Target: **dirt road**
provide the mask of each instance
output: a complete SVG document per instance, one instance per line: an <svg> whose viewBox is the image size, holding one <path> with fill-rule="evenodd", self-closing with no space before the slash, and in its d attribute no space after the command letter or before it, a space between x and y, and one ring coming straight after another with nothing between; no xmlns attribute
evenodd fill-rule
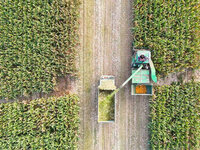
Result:
<svg viewBox="0 0 200 150"><path fill-rule="evenodd" d="M149 108L148 107L148 97L143 96L141 97L134 97L130 95L130 84L128 85L117 94L116 103L116 122L108 124L98 123L97 120L97 88L99 81L101 75L114 75L116 78L116 85L118 86L129 77L131 73L130 70L132 41L131 32L132 22L133 18L132 13L132 0L83 0L81 16L81 49L80 56L81 82L80 84L81 88L80 92L81 96L81 131L80 150L143 150L148 149L148 128L147 130Z"/></svg>

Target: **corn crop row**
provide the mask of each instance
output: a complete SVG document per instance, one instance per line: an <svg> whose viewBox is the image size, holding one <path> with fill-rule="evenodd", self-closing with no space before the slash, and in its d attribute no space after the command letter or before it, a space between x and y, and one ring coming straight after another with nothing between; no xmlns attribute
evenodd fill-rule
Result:
<svg viewBox="0 0 200 150"><path fill-rule="evenodd" d="M200 4L198 0L185 0L181 1L161 0L135 0L133 8L134 12L134 25L133 29L134 43L134 48L143 48L152 50L152 55L155 66L160 75L166 75L171 72L180 71L184 68L199 68L199 55L200 47L199 49L200 41L200 8Z"/></svg>
<svg viewBox="0 0 200 150"><path fill-rule="evenodd" d="M54 150L52 149L72 150L77 149L78 145L79 123L79 114L78 97L74 95L70 95L57 98L52 97L47 99L39 99L30 101L18 102L4 104L0 104L0 149L5 150L11 149L15 150L26 149L42 149Z"/></svg>
<svg viewBox="0 0 200 150"><path fill-rule="evenodd" d="M80 3L79 0L72 0L68 1L62 0L39 0L35 1L27 0L5 0L0 2L0 68L0 99L12 99L21 96L27 96L33 93L48 93L53 90L58 76L62 76L68 74L75 75L75 57L78 40L78 27L79 7Z"/></svg>
<svg viewBox="0 0 200 150"><path fill-rule="evenodd" d="M152 99L150 105L150 115L151 119L150 124L150 141L151 149L156 150L166 150L170 149L179 150L195 150L200 148L200 121L199 117L200 111L200 83L191 82L184 84L174 84L169 86L155 87L155 95Z"/></svg>

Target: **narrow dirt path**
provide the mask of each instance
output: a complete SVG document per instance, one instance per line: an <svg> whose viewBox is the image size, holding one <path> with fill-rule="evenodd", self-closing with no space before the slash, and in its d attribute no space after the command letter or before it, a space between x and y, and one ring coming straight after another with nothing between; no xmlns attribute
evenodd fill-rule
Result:
<svg viewBox="0 0 200 150"><path fill-rule="evenodd" d="M130 84L128 85L117 94L116 99L116 119L115 123L106 124L106 123L97 123L97 89L101 75L114 75L116 78L116 85L119 86L130 76L131 72L130 63L131 65L131 48L132 42L131 31L133 15L132 14L132 6L133 0L97 0L93 1L89 0L82 0L81 25L81 43L80 62L81 80L80 84L81 88L80 92L81 96L81 131L80 150L144 150L148 148L148 132L147 128L149 111L148 106L148 97L134 97L130 95Z"/></svg>

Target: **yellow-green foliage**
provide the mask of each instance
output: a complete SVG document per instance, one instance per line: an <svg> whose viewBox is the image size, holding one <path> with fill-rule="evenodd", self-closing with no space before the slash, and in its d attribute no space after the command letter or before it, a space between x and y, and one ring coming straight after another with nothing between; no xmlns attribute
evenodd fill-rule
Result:
<svg viewBox="0 0 200 150"><path fill-rule="evenodd" d="M133 9L134 13L134 26L133 30L134 42L134 48L143 48L152 50L153 63L155 63L155 67L159 74L164 75L168 74L168 73L181 70L183 68L194 68L198 67L199 63L200 39L200 14L199 1L197 0L159 0L135 0Z"/></svg>
<svg viewBox="0 0 200 150"><path fill-rule="evenodd" d="M150 145L153 150L195 150L200 148L200 120L199 116L200 112L200 83L191 82L186 84L175 84L168 86L156 87L154 91L155 91L155 95L151 101L150 106L150 115L151 119L150 124Z"/></svg>
<svg viewBox="0 0 200 150"><path fill-rule="evenodd" d="M0 104L0 149L5 150L20 150L22 149L26 150L30 149L55 150L57 149L62 150L72 150L77 149L78 145L78 140L79 118L79 114L78 97L74 95L66 96L57 98L53 97L46 99L39 99L30 101L9 103L5 104Z"/></svg>
<svg viewBox="0 0 200 150"><path fill-rule="evenodd" d="M114 91L109 90L111 91L107 90L100 90L98 98L99 104L99 108L98 113L99 117L99 121L113 121L115 116L115 102L114 95L112 95L112 92Z"/></svg>
<svg viewBox="0 0 200 150"><path fill-rule="evenodd" d="M5 98L12 99L21 96L28 96L29 94L42 92L47 93L51 91L55 86L57 77L68 74L75 75L75 56L78 39L78 21L80 0L68 0L70 1L62 0L5 0L0 2L0 75L0 99Z"/></svg>

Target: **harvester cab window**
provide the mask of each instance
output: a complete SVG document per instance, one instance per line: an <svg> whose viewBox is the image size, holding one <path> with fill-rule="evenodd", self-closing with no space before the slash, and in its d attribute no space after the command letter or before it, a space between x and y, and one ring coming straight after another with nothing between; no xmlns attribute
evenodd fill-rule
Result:
<svg viewBox="0 0 200 150"><path fill-rule="evenodd" d="M141 54L139 58L138 56L138 60L142 62L144 62L148 59L147 58L146 56L142 54L142 56Z"/></svg>

